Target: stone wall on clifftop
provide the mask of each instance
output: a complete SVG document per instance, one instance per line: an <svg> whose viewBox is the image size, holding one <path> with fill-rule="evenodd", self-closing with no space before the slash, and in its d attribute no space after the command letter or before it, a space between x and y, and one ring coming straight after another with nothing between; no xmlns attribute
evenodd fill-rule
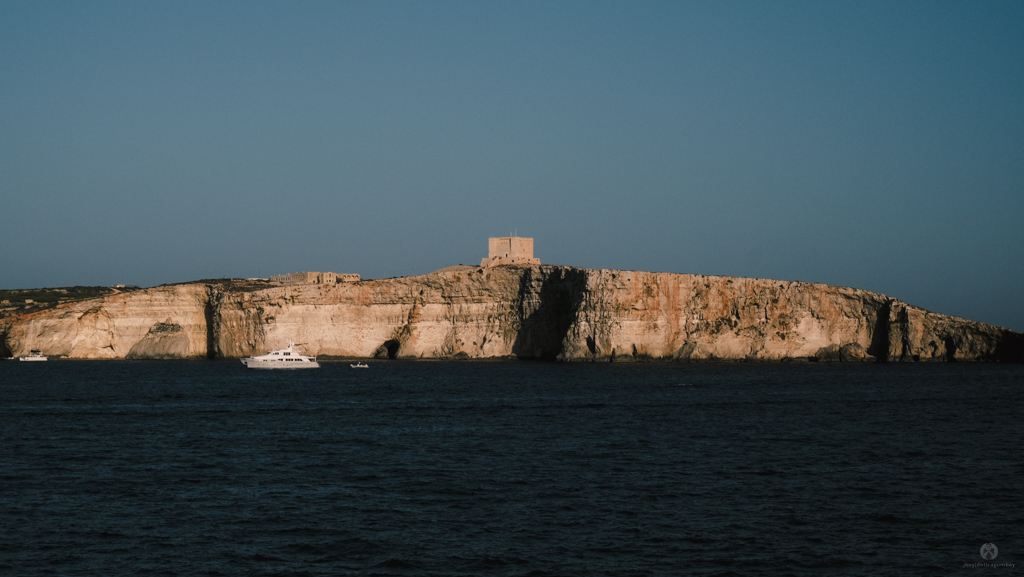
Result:
<svg viewBox="0 0 1024 577"><path fill-rule="evenodd" d="M1022 334L958 318L931 313L877 293L830 285L757 279L548 266L499 266L490 268L456 267L421 276L325 285L273 286L224 281L160 287L78 303L43 312L0 320L0 339L7 350L16 356L32 349L77 358L231 358L259 354L293 341L309 354L367 358L534 358L573 361L675 361L811 359L825 361L1022 361Z"/></svg>

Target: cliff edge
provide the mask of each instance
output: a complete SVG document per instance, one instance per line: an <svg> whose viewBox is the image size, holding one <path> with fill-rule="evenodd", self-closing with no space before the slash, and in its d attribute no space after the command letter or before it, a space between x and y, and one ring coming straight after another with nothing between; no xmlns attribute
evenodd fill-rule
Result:
<svg viewBox="0 0 1024 577"><path fill-rule="evenodd" d="M955 317L932 313L878 293L830 285L757 279L548 266L498 266L494 267L453 267L422 276L322 285L286 285L225 280L157 287L60 305L53 309L0 319L0 354L17 356L38 348L48 355L75 358L229 358L260 354L293 341L309 354L367 358L534 358L570 361L615 361L669 360L691 362L719 360L918 361L1024 361L1024 334Z"/></svg>

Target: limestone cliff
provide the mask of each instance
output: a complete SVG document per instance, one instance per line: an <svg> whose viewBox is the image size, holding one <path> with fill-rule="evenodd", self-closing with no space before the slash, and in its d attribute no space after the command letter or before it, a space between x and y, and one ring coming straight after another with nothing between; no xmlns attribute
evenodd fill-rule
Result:
<svg viewBox="0 0 1024 577"><path fill-rule="evenodd" d="M825 361L1023 361L1024 335L1005 329L926 311L874 292L827 285L757 279L544 266L501 266L492 268L454 267L423 276L325 285L288 285L234 281L201 282L160 287L61 306L56 309L0 320L0 351L20 355L31 349L77 358L139 358L242 357L295 342L309 354L346 357L432 358L546 358L573 361L633 361L655 359L683 361L811 359Z"/></svg>
<svg viewBox="0 0 1024 577"><path fill-rule="evenodd" d="M208 351L206 306L211 288L198 284L188 284L152 288L60 305L55 308L0 320L0 348L18 356L31 349L39 349L46 355L90 359L105 359L124 358L130 355L137 358L156 358L172 356L179 358L206 357ZM153 349L160 333L159 324L175 325L173 346L168 342Z"/></svg>

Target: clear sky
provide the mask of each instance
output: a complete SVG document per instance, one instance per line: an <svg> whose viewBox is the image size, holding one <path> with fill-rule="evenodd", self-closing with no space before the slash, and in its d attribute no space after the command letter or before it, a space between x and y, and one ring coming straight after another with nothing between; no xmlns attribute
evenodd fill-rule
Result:
<svg viewBox="0 0 1024 577"><path fill-rule="evenodd" d="M365 278L417 275L454 264L478 264L487 252L487 236L534 236L535 255L548 264L825 282L880 292L931 310L1024 331L1024 2L729 2L336 2L61 2L0 0L0 288L124 284L146 286L208 278L264 276L306 270L360 273Z"/></svg>

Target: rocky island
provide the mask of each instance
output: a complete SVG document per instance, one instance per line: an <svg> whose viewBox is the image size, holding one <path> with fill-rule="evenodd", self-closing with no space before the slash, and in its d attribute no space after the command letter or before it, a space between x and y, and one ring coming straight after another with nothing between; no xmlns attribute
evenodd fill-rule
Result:
<svg viewBox="0 0 1024 577"><path fill-rule="evenodd" d="M51 356L87 359L235 358L258 354L294 341L308 354L350 358L504 358L628 362L655 360L686 362L713 361L1023 361L1024 333L930 312L878 293L830 285L760 279L578 268L535 264L534 260L512 263L493 255L478 266L456 266L420 276L374 280L306 273L300 278L199 281L109 294L0 318L0 356L22 355L35 348Z"/></svg>

